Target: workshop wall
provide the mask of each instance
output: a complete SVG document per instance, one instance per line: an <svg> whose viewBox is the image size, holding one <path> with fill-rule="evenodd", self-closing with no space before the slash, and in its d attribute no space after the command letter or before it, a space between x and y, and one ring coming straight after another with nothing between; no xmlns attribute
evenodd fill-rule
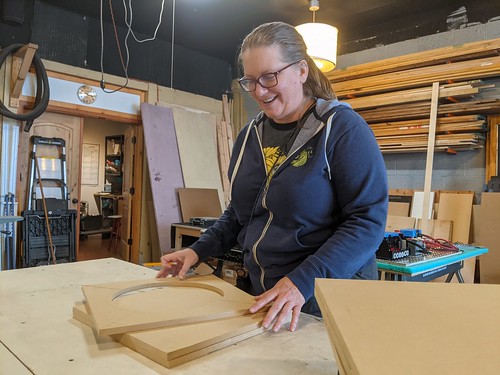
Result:
<svg viewBox="0 0 500 375"><path fill-rule="evenodd" d="M1 20L0 47L16 43L34 43L39 46L38 53L41 58L83 68L101 71L100 30L99 19L85 16L60 8L39 0L25 0L25 20L23 25L10 25ZM130 35L129 42L130 61L128 69L129 78L157 83L160 85L214 98L221 98L222 94L230 90L232 77L231 66L227 62L175 45L174 52L174 79L171 83L171 43L159 39L145 43L136 43ZM125 77L114 34L113 26L105 21L103 25L105 36L103 61L104 73ZM127 30L117 25L117 32L123 57L125 58L126 51L123 43ZM143 39L149 36L136 33L138 38Z"/></svg>

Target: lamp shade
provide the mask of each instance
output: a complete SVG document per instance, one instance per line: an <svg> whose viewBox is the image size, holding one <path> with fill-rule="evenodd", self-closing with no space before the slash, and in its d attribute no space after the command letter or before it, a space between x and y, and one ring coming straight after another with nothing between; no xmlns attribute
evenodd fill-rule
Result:
<svg viewBox="0 0 500 375"><path fill-rule="evenodd" d="M328 72L334 69L336 65L337 39L338 33L338 29L330 25L321 23L307 23L296 26L296 30L302 35L307 47L307 54L311 57L322 72Z"/></svg>

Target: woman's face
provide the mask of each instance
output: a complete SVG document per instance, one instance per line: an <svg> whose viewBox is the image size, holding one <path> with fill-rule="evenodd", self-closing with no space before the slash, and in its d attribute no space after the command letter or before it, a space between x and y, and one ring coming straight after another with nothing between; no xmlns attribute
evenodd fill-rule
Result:
<svg viewBox="0 0 500 375"><path fill-rule="evenodd" d="M261 110L270 118L279 123L287 123L299 120L304 110L303 108L305 101L302 87L307 78L308 70L307 63L304 60L292 65L277 74L278 83L275 87L265 88L257 83L255 91L248 92L258 104ZM245 78L253 79L257 80L262 75L278 71L287 66L290 62L283 61L279 46L274 45L266 47L256 47L246 50L242 55L242 60Z"/></svg>

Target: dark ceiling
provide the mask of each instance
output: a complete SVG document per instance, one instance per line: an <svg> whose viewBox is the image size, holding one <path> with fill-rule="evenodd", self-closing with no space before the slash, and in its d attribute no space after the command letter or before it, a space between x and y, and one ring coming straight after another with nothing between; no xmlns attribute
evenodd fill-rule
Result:
<svg viewBox="0 0 500 375"><path fill-rule="evenodd" d="M316 22L328 23L339 28L339 54L347 53L440 32L474 23L485 23L492 17L500 15L500 1L483 0L320 0L320 9L316 14ZM157 37L168 42L172 40L172 22L174 22L174 44L221 59L233 65L240 41L253 27L268 21L284 21L294 25L312 21L312 12L308 11L309 0L175 0L175 12L173 12L173 0L165 0L162 22ZM144 35L152 36L158 20L162 0L133 1L133 30ZM57 0L41 0L47 3L94 18L99 19L100 5L102 1L104 18L107 23L111 21L109 6L111 0L92 0L79 1ZM114 0L112 4L115 20L120 26L124 26L124 1ZM460 12L456 13L461 7L465 7L466 12Z"/></svg>

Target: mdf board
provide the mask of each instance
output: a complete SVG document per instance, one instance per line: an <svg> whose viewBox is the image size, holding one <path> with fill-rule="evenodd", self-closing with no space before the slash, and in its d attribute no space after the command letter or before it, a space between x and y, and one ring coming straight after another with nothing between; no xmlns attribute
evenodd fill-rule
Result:
<svg viewBox="0 0 500 375"><path fill-rule="evenodd" d="M452 239L453 223L451 220L439 220L427 220L427 230L423 234L427 235L436 239L443 239L449 241ZM422 229L422 219L417 219L416 228Z"/></svg>
<svg viewBox="0 0 500 375"><path fill-rule="evenodd" d="M388 213L389 215L398 216L409 216L410 207L410 203L406 202L389 202L388 205Z"/></svg>
<svg viewBox="0 0 500 375"><path fill-rule="evenodd" d="M481 283L491 283L500 284L500 193L490 192L483 192L481 198L481 203L478 218L479 224L477 227L476 239L478 244L488 248L488 253L484 254L480 257L480 279Z"/></svg>
<svg viewBox="0 0 500 375"><path fill-rule="evenodd" d="M497 375L500 368L500 347L497 342L500 335L500 285L425 283L385 282L367 280L316 279L315 294L324 317L328 323L327 328L347 374L378 375L404 374L408 375L467 374Z"/></svg>
<svg viewBox="0 0 500 375"><path fill-rule="evenodd" d="M217 146L216 121L216 116L212 114L180 108L172 108L174 119L180 158L185 187L194 188L215 188L219 193L219 198L220 202L224 202L224 197L221 178L218 161Z"/></svg>
<svg viewBox="0 0 500 375"><path fill-rule="evenodd" d="M141 103L141 113L143 124L145 149L149 173L156 226L156 230L161 253L167 253L171 247L171 224L180 221L180 213L176 193L176 189L184 186L174 124L172 109L143 103Z"/></svg>
<svg viewBox="0 0 500 375"><path fill-rule="evenodd" d="M453 242L470 243L469 238L471 218L472 213L473 193L440 193L439 208L437 215L437 219L442 220L451 220L453 223L453 228L451 241ZM472 258L464 261L464 266L461 272L465 282L470 283L474 282L475 264L475 258Z"/></svg>
<svg viewBox="0 0 500 375"><path fill-rule="evenodd" d="M219 217L222 213L222 209L217 189L187 188L181 188L177 189L182 216L182 222L189 222L190 218L195 217Z"/></svg>
<svg viewBox="0 0 500 375"><path fill-rule="evenodd" d="M176 366L218 350L259 334L265 329L260 325L266 313L257 313L248 316L236 317L221 320L169 327L145 331L141 331L112 335L114 340L168 368ZM73 308L73 318L90 327L94 327L92 319L87 310L84 303L78 303Z"/></svg>
<svg viewBox="0 0 500 375"><path fill-rule="evenodd" d="M130 281L107 284L87 285L82 287L91 314L98 333L107 335L205 321L250 314L249 309L255 302L255 298L232 285L213 275L191 277L183 281L176 278L155 279L147 281L141 280Z"/></svg>
<svg viewBox="0 0 500 375"><path fill-rule="evenodd" d="M416 220L414 217L402 216L388 215L387 217L385 230L388 231L395 231L403 229L410 229L415 228L415 224Z"/></svg>

